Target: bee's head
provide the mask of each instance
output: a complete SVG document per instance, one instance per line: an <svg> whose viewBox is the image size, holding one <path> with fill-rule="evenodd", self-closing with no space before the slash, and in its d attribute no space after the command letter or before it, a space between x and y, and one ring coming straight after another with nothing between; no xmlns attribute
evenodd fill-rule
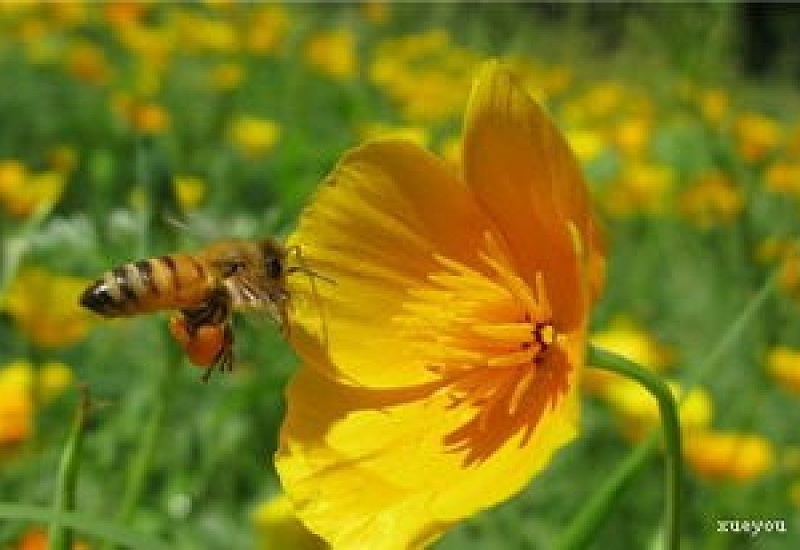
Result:
<svg viewBox="0 0 800 550"><path fill-rule="evenodd" d="M279 280L283 278L286 272L286 266L285 266L287 254L286 249L276 241L269 239L259 242L261 262L261 267L265 276L271 280Z"/></svg>

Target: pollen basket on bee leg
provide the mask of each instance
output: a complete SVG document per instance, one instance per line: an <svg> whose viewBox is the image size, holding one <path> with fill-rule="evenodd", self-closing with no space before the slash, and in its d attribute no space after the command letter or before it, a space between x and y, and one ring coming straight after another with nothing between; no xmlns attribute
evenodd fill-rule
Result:
<svg viewBox="0 0 800 550"><path fill-rule="evenodd" d="M205 368L213 367L222 353L226 344L225 325L205 325L198 327L194 331L190 331L185 318L181 316L172 316L169 321L169 330L173 338L182 348L193 365Z"/></svg>

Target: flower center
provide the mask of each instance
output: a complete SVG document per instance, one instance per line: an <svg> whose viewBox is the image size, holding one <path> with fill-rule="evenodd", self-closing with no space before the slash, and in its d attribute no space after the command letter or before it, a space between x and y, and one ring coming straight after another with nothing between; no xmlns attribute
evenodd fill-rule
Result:
<svg viewBox="0 0 800 550"><path fill-rule="evenodd" d="M544 323L540 322L535 324L531 331L533 342L523 342L522 345L523 349L528 349L535 344L540 347L542 356L546 352L550 345L554 343L555 339L555 330L551 323ZM534 362L541 361L541 356L535 359Z"/></svg>
<svg viewBox="0 0 800 550"><path fill-rule="evenodd" d="M563 349L567 337L557 331L542 273L536 274L532 285L520 277L495 241L487 236L487 251L481 254L481 270L441 257L437 257L441 270L428 275L428 285L411 291L411 298L404 306L405 314L395 319L422 364L441 377L441 391L446 393L451 407L463 412L464 424L448 436L446 443L454 451L466 451L465 462L470 463L483 460L513 436L520 434L519 445L526 444L546 411L556 406L568 388L570 367Z"/></svg>

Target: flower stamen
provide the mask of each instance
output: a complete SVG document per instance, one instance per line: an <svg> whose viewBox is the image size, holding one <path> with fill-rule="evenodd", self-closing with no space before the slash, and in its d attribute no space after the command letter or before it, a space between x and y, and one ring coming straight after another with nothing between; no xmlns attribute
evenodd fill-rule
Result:
<svg viewBox="0 0 800 550"><path fill-rule="evenodd" d="M447 443L453 452L466 451L465 461L469 463L485 459L504 441L521 432L523 442L532 436L541 417L555 406L568 387L569 363L563 360L562 346L565 340L554 324L544 276L540 271L526 281L517 272L494 238L487 235L485 252L478 253L484 268L467 266L453 259L437 256L436 261L440 268L426 277L427 285L409 292L409 300L404 306L404 314L394 319L399 329L407 333L408 341L414 342L416 352L429 371L440 377L442 390L447 396L449 409L464 409L467 421L447 437Z"/></svg>

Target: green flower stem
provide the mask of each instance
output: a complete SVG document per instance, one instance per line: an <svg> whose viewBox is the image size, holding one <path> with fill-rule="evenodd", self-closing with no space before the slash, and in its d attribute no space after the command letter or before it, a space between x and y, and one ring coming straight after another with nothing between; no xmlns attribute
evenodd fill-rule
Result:
<svg viewBox="0 0 800 550"><path fill-rule="evenodd" d="M659 435L654 431L647 439L631 452L624 462L615 470L600 490L596 491L589 502L582 509L562 540L562 549L579 548L587 544L590 538L613 508L613 502L629 483L641 470L658 448ZM736 320L728 328L697 369L693 370L684 385L684 390L681 401L688 395L692 388L703 382L721 362L729 348L734 344L775 289L782 268L776 268L760 289L753 297Z"/></svg>
<svg viewBox="0 0 800 550"><path fill-rule="evenodd" d="M675 399L666 383L658 375L619 355L595 347L590 345L587 361L589 365L619 374L637 382L647 389L657 400L660 411L666 460L665 483L665 519L666 529L665 550L677 550L680 546L680 527L682 464L681 436L677 405ZM618 484L610 484L604 488L604 498L592 502L573 524L562 541L562 549L583 548L593 534L598 521L603 518L606 509L612 506L621 488ZM626 461L624 469L617 472L615 477L624 479L629 470L637 470L657 445L658 439L652 436L644 446L639 449Z"/></svg>
<svg viewBox="0 0 800 550"><path fill-rule="evenodd" d="M50 523L48 538L48 550L68 550L72 547L73 535L71 529L65 529L58 519L61 513L75 510L75 492L86 423L90 408L88 390L84 387L82 391L70 434L62 455L59 468L58 483L53 504L53 516Z"/></svg>

